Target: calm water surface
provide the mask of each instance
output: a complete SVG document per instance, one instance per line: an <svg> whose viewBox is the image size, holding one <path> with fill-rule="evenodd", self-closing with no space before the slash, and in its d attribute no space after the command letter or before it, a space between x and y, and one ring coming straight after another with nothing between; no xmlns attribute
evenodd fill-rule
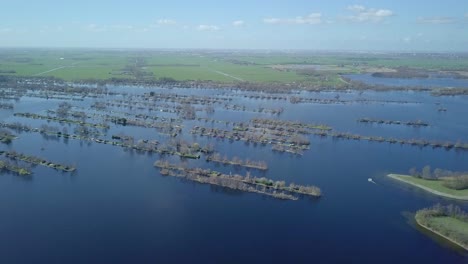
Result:
<svg viewBox="0 0 468 264"><path fill-rule="evenodd" d="M458 79L450 77L432 76L428 78L391 78L375 77L370 74L350 74L345 76L357 81L361 81L365 83L372 84L392 86L410 86L433 87L449 87L464 88L468 88L468 79Z"/></svg>
<svg viewBox="0 0 468 264"><path fill-rule="evenodd" d="M37 166L31 179L5 174L0 175L0 263L273 263L467 263L468 257L460 249L422 233L408 219L407 213L438 203L455 203L468 211L468 204L439 198L389 180L385 175L391 172L406 173L409 168L430 165L434 168L468 171L468 152L354 141L335 140L310 136L311 149L299 157L271 152L270 146L257 146L193 136L188 133L196 122L185 122L183 137L188 141L214 144L220 153L269 162L267 173L251 172L255 175L288 182L318 185L324 194L320 199L302 198L297 201L284 201L161 176L152 164L160 155L141 154L111 146L74 140L46 140L40 134L22 133L9 145L0 145L1 150L10 149L78 166L77 172L72 175ZM399 138L425 138L437 140L468 141L468 97L447 97L435 98L426 93L394 92L340 93L340 99L405 100L415 102L408 104L380 103L339 105L307 104L292 105L287 101L255 100L235 97L233 102L250 108L283 106L286 110L279 117L253 112L238 112L217 108L212 119L247 121L255 117L274 118L328 124L338 131ZM431 123L429 128L416 128L401 126L359 124L355 120L364 117L403 120L419 119ZM22 98L13 112L41 112L49 109L55 109L60 101ZM120 132L163 141L168 139L151 129L116 126L111 126L106 138ZM0 117L4 122L20 121L37 126L48 122L14 117L11 110L0 110ZM226 172L238 172L233 167L212 165L203 159L187 161L189 166L204 166ZM153 91L183 94L217 94L217 90L153 89ZM332 98L338 93L303 93L309 97ZM89 99L73 105L88 107L96 99ZM133 93L145 93L151 89L131 88ZM445 113L438 113L439 104L448 109ZM201 124L205 126L226 127L220 124ZM371 176L377 184L367 182ZM130 90L122 86L116 90Z"/></svg>

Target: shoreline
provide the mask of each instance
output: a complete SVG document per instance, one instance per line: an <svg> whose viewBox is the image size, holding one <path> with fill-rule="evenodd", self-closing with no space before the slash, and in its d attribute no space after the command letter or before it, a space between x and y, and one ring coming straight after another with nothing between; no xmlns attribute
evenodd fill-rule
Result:
<svg viewBox="0 0 468 264"><path fill-rule="evenodd" d="M339 84L324 86L319 83L300 81L296 82L264 81L251 81L234 79L231 81L223 81L207 79L205 80L195 80L189 79L179 80L173 79L167 80L166 77L140 80L127 78L86 78L66 79L52 76L34 75L4 75L0 74L5 84L0 84L0 88L6 88L15 87L20 84L24 86L32 80L43 82L41 85L53 81L55 86L65 85L70 86L105 86L109 85L135 87L155 87L168 89L179 88L202 89L223 89L253 92L284 94L294 94L298 91L319 92L361 92L365 91L386 92L406 92L410 91L419 92L428 92L433 96L459 96L468 95L468 90L465 88L453 88L445 86L424 87L422 86L396 86L366 83L361 81L352 80L339 73L337 77ZM37 85L30 89L36 89ZM66 68L75 66L67 66Z"/></svg>
<svg viewBox="0 0 468 264"><path fill-rule="evenodd" d="M295 91L326 92L366 91L377 91L381 92L396 91L416 91L429 92L445 88L444 86L430 88L419 86L392 86L373 84L369 84L349 79L340 74L337 79L340 80L341 86L325 86L315 83L300 82L256 81L243 81L235 80L231 81L203 80L177 80L173 79L169 80L161 79L135 79L125 78L117 79L113 78L101 79L86 78L86 77L70 80L49 76L19 75L1 75L5 80L6 86L14 86L20 84L25 86L28 81L34 80L49 83L54 82L54 85L81 85L102 86L107 85L145 87L178 88L192 88L215 89L230 89L257 92L263 92L289 94ZM457 89L453 88L452 92Z"/></svg>
<svg viewBox="0 0 468 264"><path fill-rule="evenodd" d="M451 242L467 251L468 251L468 246L466 246L455 240L442 234L439 232L421 223L420 222L417 218L418 217L415 217L416 223L423 228L430 231L435 234Z"/></svg>
<svg viewBox="0 0 468 264"><path fill-rule="evenodd" d="M430 193L447 198L465 201L468 201L468 196L458 196L441 192L419 184L408 181L397 176L405 176L412 177L408 175L392 174L388 174L387 176L398 181L406 183L424 190Z"/></svg>

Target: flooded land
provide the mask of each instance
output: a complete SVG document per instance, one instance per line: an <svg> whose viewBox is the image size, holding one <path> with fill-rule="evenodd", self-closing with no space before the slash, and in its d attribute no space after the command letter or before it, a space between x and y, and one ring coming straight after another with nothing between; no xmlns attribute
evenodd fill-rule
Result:
<svg viewBox="0 0 468 264"><path fill-rule="evenodd" d="M438 57L441 67L435 67L432 56L408 57L403 54L369 55L373 60L365 60L361 54L288 54L139 51L120 52L36 50L25 52L4 49L0 54L0 263L28 262L47 258L52 253L60 263L84 263L101 255L103 263L141 263L160 258L161 262L196 263L209 259L216 263L265 262L347 262L349 255L362 262L395 263L403 259L417 263L464 263L467 259L467 226L468 156L468 99L467 57ZM449 239L434 239L425 232L451 237L450 232L455 232L455 243ZM401 213L409 211L419 226L409 225ZM407 68L395 67L396 60Z"/></svg>

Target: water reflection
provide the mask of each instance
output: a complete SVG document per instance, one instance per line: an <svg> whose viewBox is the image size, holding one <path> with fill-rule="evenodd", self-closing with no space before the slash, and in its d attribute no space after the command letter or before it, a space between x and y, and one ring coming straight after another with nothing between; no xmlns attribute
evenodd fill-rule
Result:
<svg viewBox="0 0 468 264"><path fill-rule="evenodd" d="M212 241L219 241L218 230L223 230L222 236L231 238L223 241L222 253L243 252L254 254L241 245L253 245L263 252L288 252L302 260L315 258L319 262L330 258L330 250L346 256L367 249L363 259L376 261L383 258L394 261L404 259L410 253L421 262L432 263L447 259L462 262L458 250L452 247L436 248L430 240L415 236L415 230L393 230L393 222L405 224L399 213L402 209L414 211L438 202L451 203L418 190L385 180L388 172L406 173L413 166L422 167L426 165L454 170L468 171L467 152L406 146L384 143L370 143L310 136L311 146L302 156L273 152L270 146L256 143L208 138L187 133L199 121L184 121L183 133L179 138L201 144L216 143L215 149L222 154L255 160L267 160L269 171L250 170L206 161L204 155L200 160L182 159L171 155L144 153L132 149L99 144L89 141L51 137L18 131L22 136L3 148L47 157L55 161L77 164L78 170L72 173L55 173L59 177L49 177L53 169L34 167L34 177L20 177L8 173L0 176L2 218L0 226L13 226L18 234L0 238L5 251L15 248L8 244L17 237L44 238L39 235L44 223L60 226L63 220L56 218L57 214L77 217L67 221L73 226L80 226L83 217L92 213L93 234L103 238L102 248L110 252L121 247L136 251L142 247L157 248L169 252L181 250L179 241L166 242L169 236L216 248ZM403 100L423 102L419 104L357 103L344 105L332 104L291 104L287 101L262 100L262 107L269 108L284 106L284 111L280 116L222 110L222 105L217 106L214 113L196 112L201 117L248 122L253 117L294 120L331 125L335 131L391 137L468 141L466 113L467 100L460 97L446 98L435 98L423 93L392 92L380 93L367 91L339 93L339 100L371 99L380 100ZM324 191L324 196L319 199L301 196L298 201L282 201L253 193L245 193L223 187L196 183L192 181L174 180L159 175L153 164L156 159L166 159L183 166L208 168L228 174L250 172L254 176L320 186ZM155 139L163 144L169 141L167 136L156 134L153 129L110 124L110 129L101 132L100 138L111 139L112 135L125 132L138 138ZM360 125L356 120L367 116L397 120L424 120L431 124L429 128L415 129L409 127ZM194 90L120 87L123 92L139 94L151 91L159 91L183 94L212 94L220 91L204 89ZM223 224L239 216L240 211L245 218L268 222L268 229L255 225L255 232L245 231L250 225L239 222L227 229ZM90 237L70 236L67 230L49 234L52 240L67 241L71 244L89 244ZM182 217L163 210L148 210L148 202L166 200L175 201L171 206L185 212ZM8 177L38 182L33 198L43 202L28 204L32 191L8 182ZM237 97L252 92L237 91L225 93L234 96L231 103L253 108L258 107L259 100ZM32 112L55 108L60 101L49 101L47 105L37 104L32 106L20 101L19 110ZM21 208L26 212L20 219L30 219L26 230L20 230L14 207ZM301 93L297 95L309 98L335 98L337 93ZM3 122L20 121L39 127L42 121L6 117ZM86 99L82 102L73 102L89 113L97 112L89 109L94 100ZM384 252L373 241L386 239L391 248ZM366 239L356 239L351 245L346 238L356 233L366 234ZM201 122L202 126L228 128L233 125ZM435 105L437 100L449 110L439 114ZM54 212L44 215L36 221L37 209ZM256 238L271 236L271 230L277 230L270 242ZM380 184L370 187L367 181L370 176ZM344 218L353 224L352 228L342 228ZM73 126L49 122L74 132ZM228 203L233 210L223 210L223 215L219 216L219 210L225 208ZM68 249L65 244L57 244L57 251ZM150 112L133 108L132 112L137 114ZM416 242L402 247L400 241ZM216 253L200 252L207 258ZM156 115L168 117L173 115L157 112ZM466 209L468 204L454 201ZM46 202L53 200L56 204L56 208ZM395 231L389 238L389 230ZM307 241L307 250L302 241ZM87 221L84 230L90 226Z"/></svg>

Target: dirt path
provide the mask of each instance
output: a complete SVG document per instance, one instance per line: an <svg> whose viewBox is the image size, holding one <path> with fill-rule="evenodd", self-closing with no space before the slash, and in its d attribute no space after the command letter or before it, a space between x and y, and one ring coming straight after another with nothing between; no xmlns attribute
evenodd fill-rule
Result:
<svg viewBox="0 0 468 264"><path fill-rule="evenodd" d="M211 69L210 70L214 72L222 75L228 77L232 78L239 81L244 81L244 80L238 77L222 72L217 70Z"/></svg>
<svg viewBox="0 0 468 264"><path fill-rule="evenodd" d="M34 76L38 76L51 72L64 68L68 67L70 66L62 66L60 67L59 67L49 70L39 73L32 75Z"/></svg>
<svg viewBox="0 0 468 264"><path fill-rule="evenodd" d="M79 63L80 62L78 62L71 64L72 65L57 67L58 68L53 68L53 69L38 73L33 75L34 76L38 76L51 72L59 70L64 68L73 67Z"/></svg>
<svg viewBox="0 0 468 264"><path fill-rule="evenodd" d="M350 83L346 81L340 76L339 80L344 83L349 85Z"/></svg>

